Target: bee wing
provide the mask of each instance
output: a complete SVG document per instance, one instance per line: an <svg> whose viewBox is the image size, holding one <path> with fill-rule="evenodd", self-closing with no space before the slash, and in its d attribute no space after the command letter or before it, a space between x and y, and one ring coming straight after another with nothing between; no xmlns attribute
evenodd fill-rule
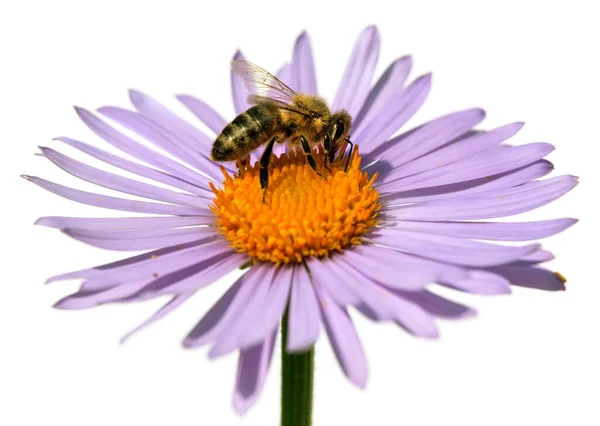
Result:
<svg viewBox="0 0 600 426"><path fill-rule="evenodd" d="M279 101L287 105L291 103L292 99L297 93L276 77L260 67L247 61L241 60L232 60L231 66L234 73L241 81L244 87L250 94Z"/></svg>
<svg viewBox="0 0 600 426"><path fill-rule="evenodd" d="M300 109L290 104L268 97L256 95L250 95L248 98L248 103L253 104L259 105L270 106L289 111L305 116L309 116L308 112Z"/></svg>

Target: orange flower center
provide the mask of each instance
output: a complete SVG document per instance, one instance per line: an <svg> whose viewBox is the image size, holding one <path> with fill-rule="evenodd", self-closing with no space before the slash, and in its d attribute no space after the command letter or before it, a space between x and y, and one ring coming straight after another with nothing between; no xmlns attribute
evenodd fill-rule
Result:
<svg viewBox="0 0 600 426"><path fill-rule="evenodd" d="M237 251L246 253L256 262L271 262L276 264L299 263L308 257L327 257L352 245L361 244L363 235L377 224L377 217L380 207L379 194L373 187L377 174L369 178L368 174L360 170L361 157L356 149L352 155L347 171L343 171L346 159L331 164L331 171L319 168L325 176L326 180L311 169L303 153L293 152L272 158L269 168L269 183L264 202L259 180L260 167L258 163L231 177L223 168L224 178L222 188L211 187L215 195L214 202L211 208L216 217L216 223L221 234L225 236ZM315 150L313 155L318 165L323 164L323 155Z"/></svg>

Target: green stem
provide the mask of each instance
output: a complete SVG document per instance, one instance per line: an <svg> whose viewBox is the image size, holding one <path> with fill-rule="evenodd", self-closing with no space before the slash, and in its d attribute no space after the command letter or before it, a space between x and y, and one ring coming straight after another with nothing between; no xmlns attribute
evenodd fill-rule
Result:
<svg viewBox="0 0 600 426"><path fill-rule="evenodd" d="M282 397L281 426L311 426L312 422L313 374L314 376L314 347L311 347L308 351L299 353L286 353L287 340L288 318L288 311L286 310L282 323Z"/></svg>

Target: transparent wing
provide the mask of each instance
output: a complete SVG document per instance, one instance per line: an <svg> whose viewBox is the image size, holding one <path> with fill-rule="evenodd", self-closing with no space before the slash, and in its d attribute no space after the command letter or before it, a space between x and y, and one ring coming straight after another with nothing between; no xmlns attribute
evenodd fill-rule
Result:
<svg viewBox="0 0 600 426"><path fill-rule="evenodd" d="M248 98L248 103L258 105L270 106L289 111L305 116L309 116L309 113L290 104L274 99L270 97L266 97L257 95L250 95Z"/></svg>
<svg viewBox="0 0 600 426"><path fill-rule="evenodd" d="M266 98L270 98L281 102L285 104L291 103L292 99L297 93L276 77L260 67L252 63L242 60L232 60L231 66L234 73L241 81L244 87L250 94Z"/></svg>

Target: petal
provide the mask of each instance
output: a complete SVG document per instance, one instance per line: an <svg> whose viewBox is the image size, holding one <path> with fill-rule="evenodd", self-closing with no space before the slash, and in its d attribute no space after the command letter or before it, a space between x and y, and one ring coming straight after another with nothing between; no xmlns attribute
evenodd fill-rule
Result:
<svg viewBox="0 0 600 426"><path fill-rule="evenodd" d="M503 146L492 148L455 163L400 179L396 177L393 171L383 178L386 182L378 187L383 191L404 191L428 187L439 186L468 181L514 170L528 165L543 158L555 148L551 145L544 143L535 143L514 147Z"/></svg>
<svg viewBox="0 0 600 426"><path fill-rule="evenodd" d="M448 279L444 281L439 281L440 284L469 293L484 295L492 295L507 294L511 293L510 285L509 281L499 275L481 270L470 270L466 279Z"/></svg>
<svg viewBox="0 0 600 426"><path fill-rule="evenodd" d="M186 347L198 347L213 340L228 322L232 320L243 307L254 289L252 285L243 285L251 280L256 271L251 269L247 273L237 280L217 302L194 327L188 334L182 343ZM252 274L249 276L245 275Z"/></svg>
<svg viewBox="0 0 600 426"><path fill-rule="evenodd" d="M155 122L150 118L139 113L116 107L103 107L98 109L99 112L123 126L131 130L165 151L209 176L213 180L217 181L221 178L222 174L218 165L210 160L203 152L207 154L212 142L198 141L187 143L182 138L181 132L177 133L173 133L171 129L162 127L161 122Z"/></svg>
<svg viewBox="0 0 600 426"><path fill-rule="evenodd" d="M147 95L139 91L130 89L129 94L131 102L139 112L176 136L179 141L193 149L198 147L199 145L210 146L212 142L212 139L195 127Z"/></svg>
<svg viewBox="0 0 600 426"><path fill-rule="evenodd" d="M345 309L333 302L329 295L317 287L317 295L319 299L324 326L333 350L343 371L350 380L359 387L364 388L367 380L368 374L366 357L352 321Z"/></svg>
<svg viewBox="0 0 600 426"><path fill-rule="evenodd" d="M363 31L357 40L350 58L346 66L346 68L332 105L332 110L346 109L351 116L355 116L360 110L368 94L373 77L379 54L380 38L378 30L375 26L370 26Z"/></svg>
<svg viewBox="0 0 600 426"><path fill-rule="evenodd" d="M269 295L276 269L270 265L260 265L261 272L258 279L246 285L253 285L254 290L243 307L237 314L235 319L225 326L216 338L215 344L211 349L209 353L209 358L215 358L221 356L241 347L241 341L246 333L262 321L262 317L263 309L270 304Z"/></svg>
<svg viewBox="0 0 600 426"><path fill-rule="evenodd" d="M426 98L431 86L431 75L427 74L418 78L399 94L388 101L385 107L378 116L375 117L368 126L365 126L361 132L353 137L355 141L366 154L381 144L395 133L413 116L423 103Z"/></svg>
<svg viewBox="0 0 600 426"><path fill-rule="evenodd" d="M453 124L444 126L443 130L439 130L434 134L427 136L426 126L403 140L400 146L410 144L410 140L421 139L417 148L407 151L392 159L384 158L395 165L404 164L391 171L389 180L392 180L412 175L453 163L458 160L462 159L497 145L515 135L522 127L524 123L514 123L486 132L478 133L434 151L427 155L417 158L421 154L433 146L437 148L465 132L465 129L475 121L468 121L468 114L464 112L458 114L465 115L461 121L458 116Z"/></svg>
<svg viewBox="0 0 600 426"><path fill-rule="evenodd" d="M294 90L300 93L317 94L317 88L316 75L310 39L307 33L303 32L296 40L293 53L293 58L291 67L292 87Z"/></svg>
<svg viewBox="0 0 600 426"><path fill-rule="evenodd" d="M400 221L396 223L393 229L403 230L433 234L445 235L457 237L489 240L520 241L532 240L547 237L563 231L577 222L576 219L565 218L561 219L526 222L434 222Z"/></svg>
<svg viewBox="0 0 600 426"><path fill-rule="evenodd" d="M264 385L268 373L277 336L277 331L274 331L271 335L262 342L249 348L244 349L240 351L233 402L234 409L240 414L244 414L248 409L257 399Z"/></svg>
<svg viewBox="0 0 600 426"><path fill-rule="evenodd" d="M247 102L248 96L249 94L243 86L241 80L231 71L231 77L232 97L234 106L235 114L238 115L250 108L251 105ZM244 56L239 50L234 54L233 60L245 60Z"/></svg>
<svg viewBox="0 0 600 426"><path fill-rule="evenodd" d="M62 230L65 234L75 239L96 247L121 251L129 251L154 249L188 243L204 239L209 239L213 240L216 238L215 229L211 227L196 227L194 228L132 231L129 230L108 232L104 230L90 230L67 228Z"/></svg>
<svg viewBox="0 0 600 426"><path fill-rule="evenodd" d="M314 284L323 288L337 304L341 306L356 305L360 303L360 298L357 292L350 284L350 279L345 271L341 269L339 265L330 259L324 259L310 258L307 262Z"/></svg>
<svg viewBox="0 0 600 426"><path fill-rule="evenodd" d="M352 250L346 250L343 255L339 256L336 261L339 259L339 265L345 264L357 270L360 274L388 287L403 290L414 291L423 289L428 284L434 281L439 274L439 268L429 267L425 269L423 263L416 258L408 256L404 256L393 251L373 246L357 247Z"/></svg>
<svg viewBox="0 0 600 426"><path fill-rule="evenodd" d="M287 342L286 350L289 352L295 352L304 351L314 345L318 338L320 329L320 316L318 303L312 282L305 269L301 267L297 268L294 276L289 304Z"/></svg>
<svg viewBox="0 0 600 426"><path fill-rule="evenodd" d="M129 161L92 146L70 138L60 137L55 139L68 145L104 162L110 165L158 182L187 191L196 195L206 198L212 195L206 182L203 186L197 186L164 172Z"/></svg>
<svg viewBox="0 0 600 426"><path fill-rule="evenodd" d="M428 312L439 317L449 319L457 319L469 317L476 315L476 311L474 309L446 299L426 290L418 292L405 292L394 290L392 291L404 299L412 301Z"/></svg>
<svg viewBox="0 0 600 426"><path fill-rule="evenodd" d="M121 276L126 267L142 266L152 264L157 258L169 255L171 258L192 249L206 244L203 242L194 242L178 246L168 247L123 259L118 261L94 267L71 272L55 276L47 280L47 283L63 280L74 279L87 279L98 278L116 269L117 270L116 277Z"/></svg>
<svg viewBox="0 0 600 426"><path fill-rule="evenodd" d="M430 201L396 209L390 216L397 219L404 220L437 221L483 219L507 216L528 211L546 204L560 197L577 185L577 177L566 175L533 182L518 187L488 191L478 194L434 201Z"/></svg>
<svg viewBox="0 0 600 426"><path fill-rule="evenodd" d="M434 323L431 315L417 305L407 300L396 297L391 292L384 288L367 279L360 279L360 274L353 272L358 279L354 284L356 289L360 296L363 305L367 308L368 316L377 321L387 321L394 320L409 332L422 337L434 338L438 336L437 330ZM351 274L351 269L349 265L345 264L340 264L342 268Z"/></svg>
<svg viewBox="0 0 600 426"><path fill-rule="evenodd" d="M128 339L138 332L145 328L172 312L190 298L193 294L188 294L186 295L178 295L173 297L164 305L156 312L149 318L139 325L133 329L121 338L121 343L125 343Z"/></svg>
<svg viewBox="0 0 600 426"><path fill-rule="evenodd" d="M227 120L209 105L203 101L190 95L180 94L175 97L185 106L201 121L211 130L218 135L228 123Z"/></svg>
<svg viewBox="0 0 600 426"><path fill-rule="evenodd" d="M82 191L67 187L36 177L24 175L22 177L49 191L67 199L84 204L110 209L140 213L159 214L189 216L194 216L203 211L196 208L141 201L125 199Z"/></svg>
<svg viewBox="0 0 600 426"><path fill-rule="evenodd" d="M109 189L137 196L189 207L197 208L200 213L204 212L208 213L208 200L191 195L172 191L134 180L95 168L70 158L50 148L40 147L42 154L59 167L69 173L81 179Z"/></svg>
<svg viewBox="0 0 600 426"><path fill-rule="evenodd" d="M514 187L529 183L534 180L547 175L553 170L553 165L549 162L545 160L541 160L533 164L514 171L494 176L438 187L420 189L402 192L390 192L384 193L383 197L387 200L396 200L402 204L447 199L451 198L456 199L464 197L462 196L482 193L496 189L505 189Z"/></svg>
<svg viewBox="0 0 600 426"><path fill-rule="evenodd" d="M276 270L275 276L272 280L270 289L266 299L266 303L259 309L260 313L261 319L253 324L242 337L239 342L240 347L245 348L259 343L269 336L275 328L277 329L283 313L287 306L294 272L294 267L287 267L283 266Z"/></svg>
<svg viewBox="0 0 600 426"><path fill-rule="evenodd" d="M400 94L410 72L412 65L412 58L408 56L397 59L391 64L382 75L370 91L359 113L354 120L353 127L355 133L360 133L363 127L368 126L373 119L384 109L391 98Z"/></svg>
<svg viewBox="0 0 600 426"><path fill-rule="evenodd" d="M559 274L548 270L548 269L533 266L517 267L503 266L499 267L489 268L489 270L498 275L502 276L509 281L511 285L549 291L561 291L566 289L565 284L566 280Z"/></svg>
<svg viewBox="0 0 600 426"><path fill-rule="evenodd" d="M151 229L156 230L169 229L184 226L206 225L214 222L214 217L189 216L185 217L136 217L114 218L89 218L67 217L55 217L43 217L37 220L35 224L59 229L68 228L75 228L81 230L93 230L116 231L126 229L130 230L145 229Z"/></svg>
<svg viewBox="0 0 600 426"><path fill-rule="evenodd" d="M104 140L118 149L130 155L186 181L199 186L206 186L206 179L198 173L175 161L162 155L156 151L150 149L119 132L107 124L85 109L76 107L76 111L82 121L95 133Z"/></svg>
<svg viewBox="0 0 600 426"><path fill-rule="evenodd" d="M444 262L470 266L490 266L503 264L516 260L540 247L534 244L521 247L510 247L442 235L424 234L408 231L402 231L391 228L385 228L379 235L372 237L372 241L402 251Z"/></svg>

